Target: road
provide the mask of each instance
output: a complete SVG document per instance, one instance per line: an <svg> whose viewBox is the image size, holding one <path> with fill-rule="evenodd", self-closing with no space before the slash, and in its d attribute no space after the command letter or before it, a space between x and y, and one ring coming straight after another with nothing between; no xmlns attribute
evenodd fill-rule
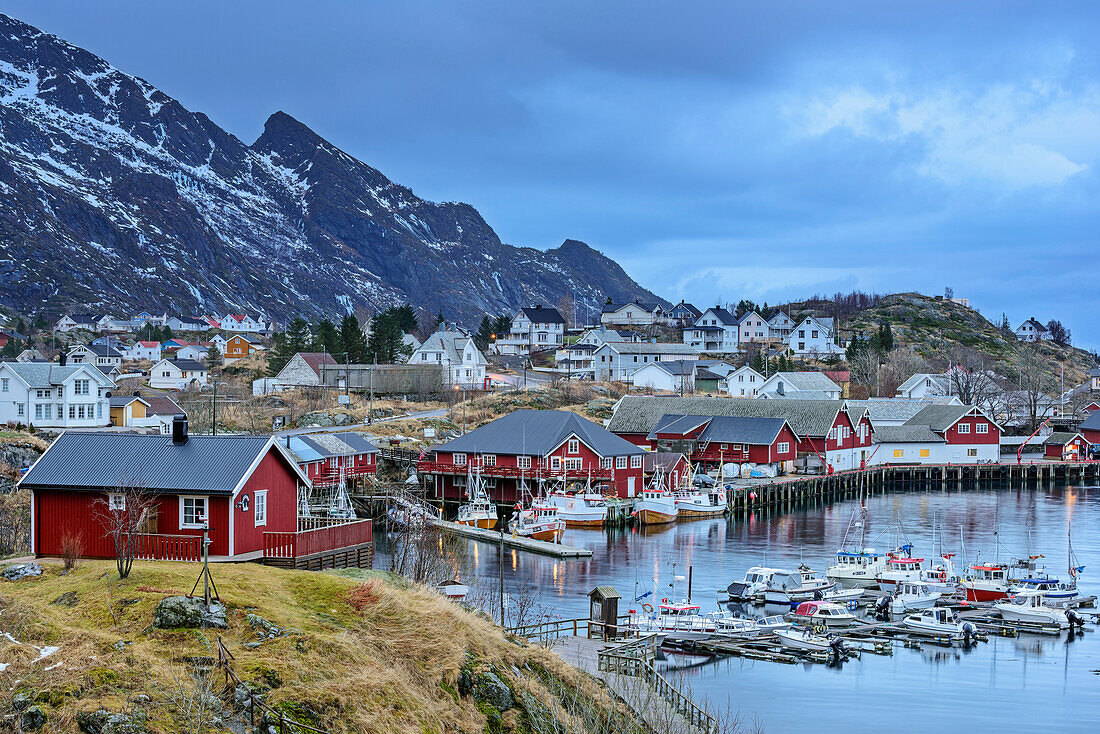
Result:
<svg viewBox="0 0 1100 734"><path fill-rule="evenodd" d="M447 417L447 409L438 409L418 411L377 419L370 424L362 423L339 426L317 426L282 430L273 434L279 436L298 435L323 432L331 432L355 430L369 430L373 425L398 420Z"/></svg>

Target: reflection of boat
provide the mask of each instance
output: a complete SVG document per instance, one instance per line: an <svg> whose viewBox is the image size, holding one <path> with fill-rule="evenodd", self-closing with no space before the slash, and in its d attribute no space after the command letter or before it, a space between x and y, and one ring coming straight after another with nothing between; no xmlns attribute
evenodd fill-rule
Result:
<svg viewBox="0 0 1100 734"><path fill-rule="evenodd" d="M509 530L512 535L553 543L560 543L565 529L565 522L558 515L557 508L537 499L530 508L520 510L510 519Z"/></svg>
<svg viewBox="0 0 1100 734"><path fill-rule="evenodd" d="M497 511L495 506L490 500L484 486L484 482L480 475L470 470L467 477L467 494L469 502L459 506L456 523L463 525L484 529L492 529L496 528L498 521Z"/></svg>
<svg viewBox="0 0 1100 734"><path fill-rule="evenodd" d="M815 626L822 625L829 627L849 626L856 622L857 618L843 607L832 602L816 601L808 601L800 604L791 616L795 620L809 623Z"/></svg>
<svg viewBox="0 0 1100 734"><path fill-rule="evenodd" d="M1069 627L1069 622L1066 614L1063 610L1047 606L1042 603L1042 592L1033 591L1019 593L1014 599L1002 601L994 604L993 608L1000 613L1002 618L1007 621L1024 622L1048 625L1056 625L1060 628L1064 629Z"/></svg>
<svg viewBox="0 0 1100 734"><path fill-rule="evenodd" d="M905 617L901 622L902 626L919 631L934 634L946 634L956 638L965 637L968 633L972 635L976 633L976 629L971 623L960 621L951 609L941 608L932 608Z"/></svg>
<svg viewBox="0 0 1100 734"><path fill-rule="evenodd" d="M450 599L461 601L469 592L469 586L463 584L457 580L451 580L437 584L435 589Z"/></svg>
<svg viewBox="0 0 1100 734"><path fill-rule="evenodd" d="M890 601L890 613L897 615L910 611L928 609L934 607L937 600L943 595L939 592L932 590L927 584L910 581L906 581L896 585Z"/></svg>
<svg viewBox="0 0 1100 734"><path fill-rule="evenodd" d="M820 652L829 650L831 642L829 638L806 629L792 628L776 631L775 634L782 646L794 649Z"/></svg>
<svg viewBox="0 0 1100 734"><path fill-rule="evenodd" d="M724 514L727 508L726 491L722 485L707 489L685 489L677 490L673 495L674 502L678 510L679 517L705 517L716 516Z"/></svg>
<svg viewBox="0 0 1100 734"><path fill-rule="evenodd" d="M674 522L678 516L678 508L673 496L666 491L656 487L646 487L641 493L640 497L636 500L633 514L635 521L641 525L656 525Z"/></svg>

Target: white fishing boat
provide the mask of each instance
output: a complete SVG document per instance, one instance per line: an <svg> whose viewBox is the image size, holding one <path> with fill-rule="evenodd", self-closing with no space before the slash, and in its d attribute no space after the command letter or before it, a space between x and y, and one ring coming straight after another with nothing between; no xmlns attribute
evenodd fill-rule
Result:
<svg viewBox="0 0 1100 734"><path fill-rule="evenodd" d="M995 601L1003 599L1008 595L1007 570L1003 564L972 564L967 571L966 576L960 579L960 586L964 592L967 600L980 602Z"/></svg>
<svg viewBox="0 0 1100 734"><path fill-rule="evenodd" d="M559 517L557 508L540 499L535 501L529 508L519 510L511 519L509 525L509 531L514 536L554 543L560 543L565 529L565 522Z"/></svg>
<svg viewBox="0 0 1100 734"><path fill-rule="evenodd" d="M890 612L895 615L900 615L910 611L929 609L933 607L942 595L939 591L933 591L927 584L910 581L906 581L896 585L890 600Z"/></svg>
<svg viewBox="0 0 1100 734"><path fill-rule="evenodd" d="M456 601L460 601L464 599L470 590L469 586L464 584L457 580L449 580L438 584L434 588L448 598Z"/></svg>
<svg viewBox="0 0 1100 734"><path fill-rule="evenodd" d="M641 613L630 614L626 625L640 635L651 634L659 634L674 640L699 640L713 637L718 630L719 613L700 614L700 606L687 601L675 602L664 600L655 607L649 604L643 604Z"/></svg>
<svg viewBox="0 0 1100 734"><path fill-rule="evenodd" d="M928 585L933 591L937 591L945 596L953 594L958 590L960 580L952 560L954 553L941 555L941 562L929 568L921 570L919 574L920 582Z"/></svg>
<svg viewBox="0 0 1100 734"><path fill-rule="evenodd" d="M814 571L807 566L801 565L797 571L791 572L785 577L777 575L773 577L772 581L764 591L764 599L766 603L781 604L797 603L817 598L824 599L824 594L835 587L835 582L816 576Z"/></svg>
<svg viewBox="0 0 1100 734"><path fill-rule="evenodd" d="M559 516L563 519L567 527L602 527L606 520L608 509L604 496L598 492L588 491L566 492L550 492L547 498L549 504L557 507Z"/></svg>
<svg viewBox="0 0 1100 734"><path fill-rule="evenodd" d="M945 608L932 608L904 617L901 621L901 625L910 629L938 635L949 635L953 638L963 638L968 635L973 636L977 631L972 623L959 620L952 610Z"/></svg>
<svg viewBox="0 0 1100 734"><path fill-rule="evenodd" d="M831 602L819 601L807 601L800 604L791 615L792 619L815 626L836 627L850 626L857 621L856 616L840 605Z"/></svg>
<svg viewBox="0 0 1100 734"><path fill-rule="evenodd" d="M674 497L667 491L656 486L651 486L644 489L635 502L633 516L636 522L643 526L667 524L675 522L678 517L679 511Z"/></svg>
<svg viewBox="0 0 1100 734"><path fill-rule="evenodd" d="M901 582L910 581L919 581L922 568L923 559L897 555L892 553L887 556L885 569L879 573L876 580L881 589L888 591Z"/></svg>
<svg viewBox="0 0 1100 734"><path fill-rule="evenodd" d="M673 498L678 511L678 517L710 517L723 515L727 509L726 489L719 485L708 489L702 488L691 488L679 489L673 493Z"/></svg>
<svg viewBox="0 0 1100 734"><path fill-rule="evenodd" d="M879 573L884 570L887 554L878 552L874 548L866 547L866 528L868 516L866 508L861 505L852 514L841 543L841 548L837 551L835 564L827 568L825 577L850 586L874 587L877 583L876 578ZM860 535L858 544L854 543L853 534L858 531Z"/></svg>
<svg viewBox="0 0 1100 734"><path fill-rule="evenodd" d="M1064 606L1078 598L1079 594L1075 581L1069 582L1061 582L1057 578L1045 577L1026 578L1009 588L1008 594L1010 598L1025 593L1035 591L1042 595L1044 603L1054 606Z"/></svg>
<svg viewBox="0 0 1100 734"><path fill-rule="evenodd" d="M471 469L467 476L467 496L470 500L459 507L455 523L463 525L483 529L495 529L498 523L498 517L496 507L489 498L481 475Z"/></svg>
<svg viewBox="0 0 1100 734"><path fill-rule="evenodd" d="M750 601L762 597L764 592L772 582L772 578L777 575L789 575L791 571L766 567L752 567L746 572L742 581L729 584L724 593L720 590L718 594L719 603L724 603L728 601Z"/></svg>
<svg viewBox="0 0 1100 734"><path fill-rule="evenodd" d="M756 620L757 627L764 633L773 633L780 630L790 629L793 623L787 619L784 615L770 615Z"/></svg>
<svg viewBox="0 0 1100 734"><path fill-rule="evenodd" d="M828 637L815 633L810 630L802 628L791 628L782 630L778 630L774 633L782 646L793 649L822 652L829 650L832 642Z"/></svg>
<svg viewBox="0 0 1100 734"><path fill-rule="evenodd" d="M864 588L846 589L835 588L824 593L824 601L827 601L847 606L858 604L864 596Z"/></svg>
<svg viewBox="0 0 1100 734"><path fill-rule="evenodd" d="M993 608L1001 614L1002 619L1012 622L1022 622L1047 625L1056 625L1060 628L1064 629L1069 627L1069 621L1064 610L1048 606L1043 603L1042 592L1033 591L1019 593L1012 600L1004 600L994 604Z"/></svg>

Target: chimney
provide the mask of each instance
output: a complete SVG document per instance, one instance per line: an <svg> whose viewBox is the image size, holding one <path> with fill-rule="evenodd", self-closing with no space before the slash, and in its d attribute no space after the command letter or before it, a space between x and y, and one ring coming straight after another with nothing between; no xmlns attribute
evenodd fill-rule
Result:
<svg viewBox="0 0 1100 734"><path fill-rule="evenodd" d="M140 390L136 390L131 394L135 397L141 397L141 393Z"/></svg>
<svg viewBox="0 0 1100 734"><path fill-rule="evenodd" d="M185 415L177 414L173 416L172 427L172 444L180 446L186 444L188 440L188 423Z"/></svg>
<svg viewBox="0 0 1100 734"><path fill-rule="evenodd" d="M67 362L67 355L65 352L61 352L60 356L59 357L60 362L60 366L66 366Z"/></svg>

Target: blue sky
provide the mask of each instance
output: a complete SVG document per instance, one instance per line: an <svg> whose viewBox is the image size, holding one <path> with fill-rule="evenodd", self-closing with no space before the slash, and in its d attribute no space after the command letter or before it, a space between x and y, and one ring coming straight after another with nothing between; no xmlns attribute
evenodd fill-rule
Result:
<svg viewBox="0 0 1100 734"><path fill-rule="evenodd" d="M546 248L576 237L618 259L641 283L673 301L685 297L701 306L745 297L770 302L841 290L942 292L947 285L992 319L1061 318L1081 347L1100 347L1097 310L1100 128L1100 4L1093 2L663 2L285 2L88 3L8 0L3 11L88 49L157 86L250 143L272 111L283 110L427 199L469 201L508 243Z"/></svg>

